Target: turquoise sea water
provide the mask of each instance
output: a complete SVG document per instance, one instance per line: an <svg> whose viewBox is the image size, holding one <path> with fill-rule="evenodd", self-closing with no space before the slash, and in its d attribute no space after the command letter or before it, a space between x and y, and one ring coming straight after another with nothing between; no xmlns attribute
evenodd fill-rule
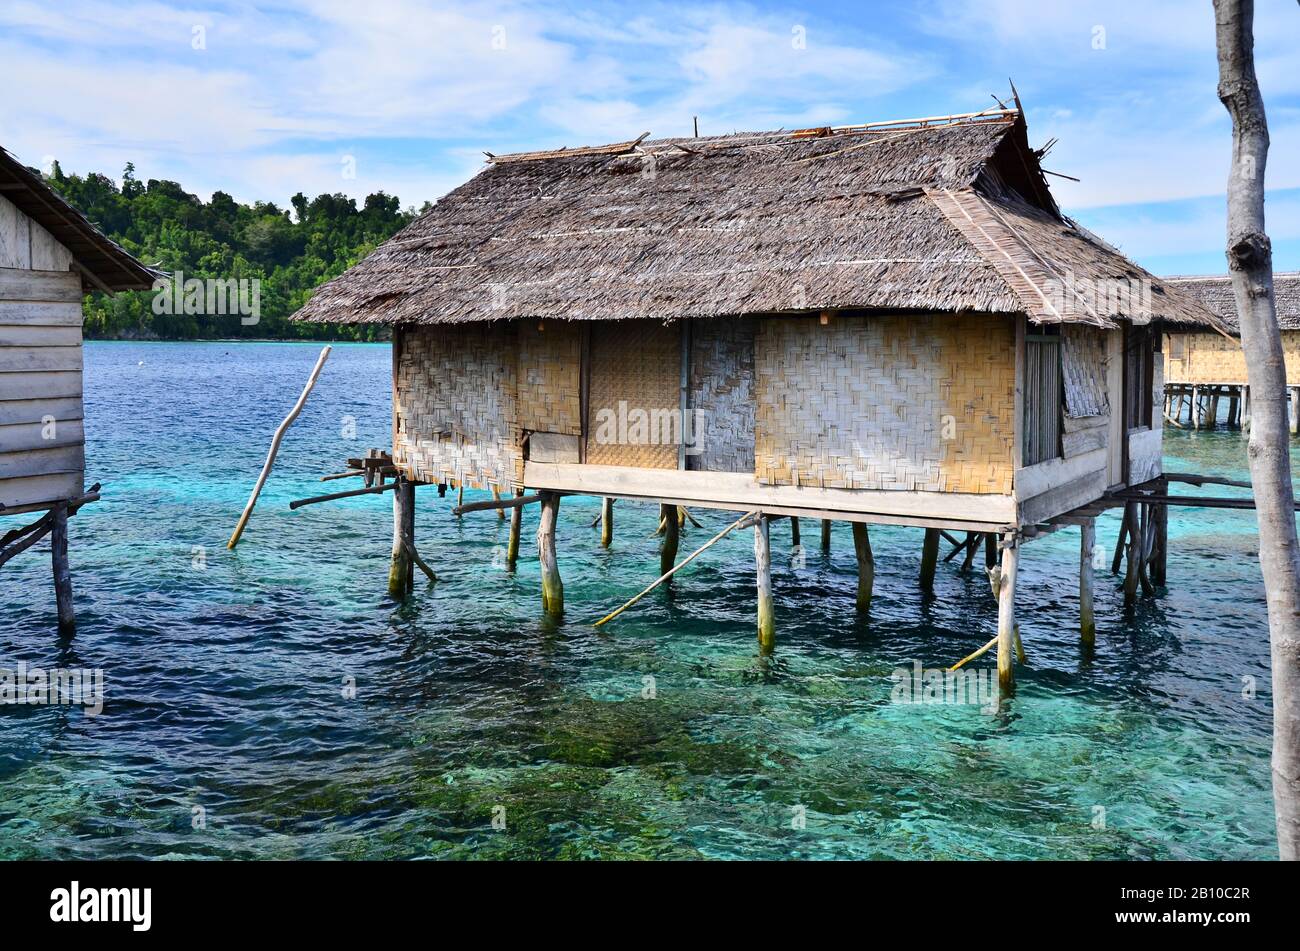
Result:
<svg viewBox="0 0 1300 951"><path fill-rule="evenodd" d="M498 567L507 529L491 512L455 519L431 487L418 490L417 541L442 578L401 608L384 597L392 504L386 495L287 510L288 500L350 485L316 481L368 447L389 445L389 348L340 344L290 435L238 552L224 548L276 427L315 362L318 345L90 343L86 348L88 482L103 481L103 499L76 516L70 531L80 630L70 642L56 637L46 544L0 569L0 666L103 668L108 698L98 718L67 707L0 706L0 857L957 858L1274 858L1275 848L1268 769L1270 722L1267 630L1253 512L1171 509L1169 586L1125 618L1115 578L1098 572L1096 653L1081 654L1076 631L1078 537L1069 530L1024 548L1017 598L1028 659L1012 704L994 716L973 705L891 704L895 668L947 666L991 638L997 618L986 580L941 564L934 597L922 597L916 584L921 532L873 528L877 597L868 618L854 613L855 564L848 526L836 525L829 559L818 552L818 524L804 521L805 559L791 556L788 524L773 526L779 645L773 660L759 659L753 632L752 546L748 536L725 539L660 591L599 632L589 624L657 576L656 508L619 502L613 550L600 549L593 500L564 500L558 548L568 615L557 625L541 618L535 558L523 557L514 576ZM1237 434L1166 432L1167 468L1245 476L1244 440ZM731 519L699 509L703 529L686 530L684 554ZM1113 547L1119 519L1100 519L1099 542ZM537 511L526 510L525 556Z"/></svg>

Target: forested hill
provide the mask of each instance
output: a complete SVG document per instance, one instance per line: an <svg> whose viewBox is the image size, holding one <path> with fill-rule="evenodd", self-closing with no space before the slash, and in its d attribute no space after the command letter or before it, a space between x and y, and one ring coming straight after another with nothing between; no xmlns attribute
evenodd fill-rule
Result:
<svg viewBox="0 0 1300 951"><path fill-rule="evenodd" d="M259 280L257 323L237 313L211 314L206 308L154 307L155 293L145 291L106 295L94 292L84 300L86 337L147 339L262 338L322 337L375 340L383 331L373 327L319 327L289 323L288 317L302 305L315 287L341 273L414 218L415 209L401 210L398 199L381 192L369 195L361 208L348 196L323 194L309 201L301 192L292 198L290 210L268 203L241 204L218 190L206 204L171 181L138 181L131 163L124 170L121 188L105 174L66 175L56 163L45 180L106 233L143 262L167 272L183 272L184 279Z"/></svg>

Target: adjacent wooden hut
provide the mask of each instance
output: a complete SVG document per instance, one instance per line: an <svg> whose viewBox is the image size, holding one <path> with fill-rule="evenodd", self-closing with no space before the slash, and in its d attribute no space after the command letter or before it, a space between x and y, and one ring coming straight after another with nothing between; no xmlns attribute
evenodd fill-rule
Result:
<svg viewBox="0 0 1300 951"><path fill-rule="evenodd" d="M492 157L480 173L343 275L323 286L297 316L306 321L383 323L393 327L393 466L403 481L536 491L543 506L541 548L548 609L562 604L550 529L560 494L575 493L754 513L760 596L760 640L770 643L772 610L766 569L769 519L789 516L854 522L903 524L928 528L922 572L932 577L940 530L997 535L1002 550L999 664L1009 676L1016 549L1022 537L1116 490L1160 474L1160 329L1218 322L1217 317L1060 214L1016 109L977 114L807 130L656 140Z"/></svg>
<svg viewBox="0 0 1300 951"><path fill-rule="evenodd" d="M1225 423L1230 426L1242 425L1249 418L1249 396L1244 352L1241 347L1238 314L1229 275L1168 277L1166 281L1200 300L1229 330L1228 336L1210 327L1182 327L1166 335L1164 348L1166 413L1175 424L1198 428L1215 425L1220 416L1220 400L1227 400ZM1274 275L1275 300L1287 371L1293 433L1300 427L1300 272L1280 272Z"/></svg>
<svg viewBox="0 0 1300 951"><path fill-rule="evenodd" d="M61 629L70 631L74 624L67 561L66 518L86 501L82 388L82 297L89 290L115 291L150 288L155 275L97 229L29 169L0 148L0 517L45 510L47 514L29 526L11 527L0 536L0 564L52 532Z"/></svg>

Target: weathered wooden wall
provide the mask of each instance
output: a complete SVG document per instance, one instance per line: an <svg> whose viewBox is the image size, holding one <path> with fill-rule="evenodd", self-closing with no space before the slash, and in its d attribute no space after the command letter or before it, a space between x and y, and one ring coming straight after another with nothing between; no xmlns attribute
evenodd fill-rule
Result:
<svg viewBox="0 0 1300 951"><path fill-rule="evenodd" d="M763 484L945 492L1007 494L1012 492L1015 389L1015 335L1013 319L997 315L862 317L840 316L825 326L806 318L772 318L761 320L756 349L756 477Z"/></svg>
<svg viewBox="0 0 1300 951"><path fill-rule="evenodd" d="M411 478L424 482L454 481L473 487L495 486L504 489L522 478L522 456L518 448L517 363L518 339L514 325L500 323L408 328L402 330L397 379L397 433L393 460Z"/></svg>
<svg viewBox="0 0 1300 951"><path fill-rule="evenodd" d="M1247 380L1244 354L1239 338L1229 338L1217 333L1183 333L1164 335L1164 376L1166 382L1195 384L1208 383L1245 384ZM1281 332L1288 385L1300 385L1300 330L1285 330Z"/></svg>
<svg viewBox="0 0 1300 951"><path fill-rule="evenodd" d="M754 396L754 350L758 324L755 318L713 318L693 322L691 330L689 405L698 421L694 452L688 451L686 468L694 470L753 473L755 465L754 444L755 401Z"/></svg>
<svg viewBox="0 0 1300 951"><path fill-rule="evenodd" d="M0 195L0 501L10 513L81 495L84 483L84 442L82 396L81 279L71 268L72 255L43 228Z"/></svg>

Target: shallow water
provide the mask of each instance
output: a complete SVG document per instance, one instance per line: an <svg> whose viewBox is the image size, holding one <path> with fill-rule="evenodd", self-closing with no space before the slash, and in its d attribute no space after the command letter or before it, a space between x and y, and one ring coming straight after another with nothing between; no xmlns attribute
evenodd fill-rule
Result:
<svg viewBox="0 0 1300 951"><path fill-rule="evenodd" d="M1268 767L1270 724L1267 629L1253 512L1171 509L1169 586L1125 618L1116 579L1098 572L1096 653L1083 655L1076 634L1078 539L1067 530L1025 547L1017 595L1028 661L1009 707L891 703L895 668L947 666L991 638L997 617L986 581L941 564L934 598L918 593L919 530L873 528L878 580L870 617L856 617L853 546L847 525L836 525L829 559L817 550L817 523L805 521L803 563L790 554L788 523L773 526L779 645L771 662L758 658L753 632L752 548L747 536L724 540L678 576L674 592L657 592L599 632L589 624L657 575L656 508L619 502L613 550L599 548L594 499L563 501L559 551L568 615L557 625L541 618L535 559L523 558L514 576L500 568L507 524L487 512L456 519L431 487L418 490L417 541L442 579L399 609L384 597L392 502L384 495L287 510L288 500L348 486L315 481L367 447L389 445L389 348L340 344L292 431L238 552L224 549L276 426L316 360L317 344L87 344L88 482L103 481L103 500L77 514L71 529L79 631L68 643L56 637L46 544L0 569L0 666L103 668L107 702L96 718L70 707L0 706L0 858L157 857L1273 858L1275 849ZM1245 476L1244 442L1238 434L1166 432L1167 468ZM731 517L699 510L681 551L691 551ZM1099 519L1099 542L1113 547L1119 518Z"/></svg>

